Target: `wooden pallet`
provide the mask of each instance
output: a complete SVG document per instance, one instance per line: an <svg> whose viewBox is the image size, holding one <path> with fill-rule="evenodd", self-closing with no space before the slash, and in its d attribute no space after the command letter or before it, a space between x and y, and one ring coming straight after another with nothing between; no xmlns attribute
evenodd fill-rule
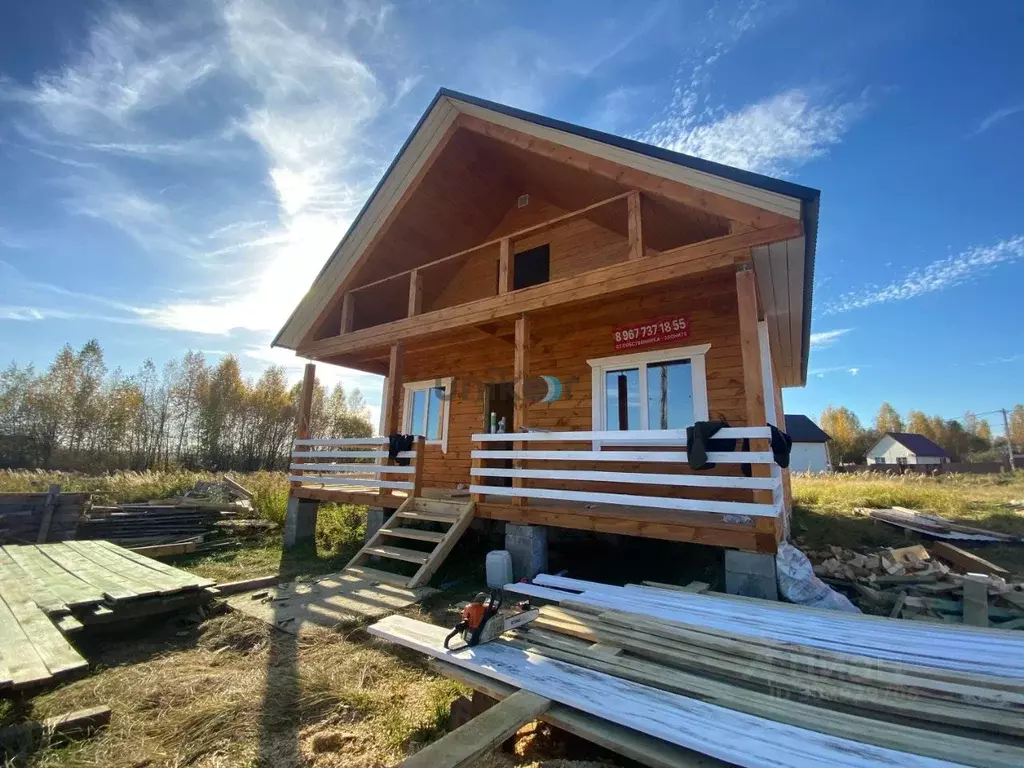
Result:
<svg viewBox="0 0 1024 768"><path fill-rule="evenodd" d="M380 580L410 588L418 587L426 583L441 565L471 522L474 511L474 503L410 497L398 508L394 514L366 543L345 568L366 575L383 575ZM409 578L377 569L366 568L366 564L372 556L419 565L419 569ZM418 522L438 523L449 527L444 532L430 531L409 524ZM399 546L403 542L411 541L425 542L435 545L431 551L420 550Z"/></svg>

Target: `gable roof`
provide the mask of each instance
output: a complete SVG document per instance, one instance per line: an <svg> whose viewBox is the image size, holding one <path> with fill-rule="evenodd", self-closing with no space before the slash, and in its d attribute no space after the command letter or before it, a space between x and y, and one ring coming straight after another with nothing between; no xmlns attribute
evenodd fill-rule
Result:
<svg viewBox="0 0 1024 768"><path fill-rule="evenodd" d="M785 414L785 430L794 442L823 443L830 441L831 437L826 433L806 415L798 414Z"/></svg>
<svg viewBox="0 0 1024 768"><path fill-rule="evenodd" d="M820 194L819 190L569 123L447 89L440 88L305 295L270 345L296 349L308 327L299 321L317 317L333 296L332 288L340 284L354 265L359 247L367 245L395 205L419 167L414 162L401 179L393 178L407 156L415 152L424 164L432 144L438 142L460 113L491 120L500 115L558 133L545 137L557 141L558 135L567 135L610 148L655 160L656 164L645 163L645 171L666 176L657 163L667 163L692 172L682 182L728 196L800 219L803 224L804 236L799 239L799 295L801 299L798 380L782 386L805 383L810 349L811 304ZM758 278L766 308L771 309L774 302L772 292L764 287L771 282L771 275L758 274ZM765 248L760 259L755 256L755 271L767 260L768 252ZM761 191L755 200L736 185ZM726 188L713 181L714 176L733 186ZM785 306L781 311L789 312L789 294ZM594 144L580 151L594 151Z"/></svg>
<svg viewBox="0 0 1024 768"><path fill-rule="evenodd" d="M942 457L949 458L949 455L938 445L928 438L918 433L905 433L889 432L883 437L887 436L892 438L917 456L934 457Z"/></svg>

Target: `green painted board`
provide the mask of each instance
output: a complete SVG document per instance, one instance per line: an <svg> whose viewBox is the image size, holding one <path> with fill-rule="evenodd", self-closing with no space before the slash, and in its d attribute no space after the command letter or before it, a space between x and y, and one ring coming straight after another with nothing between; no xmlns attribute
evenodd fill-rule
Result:
<svg viewBox="0 0 1024 768"><path fill-rule="evenodd" d="M172 577L134 562L107 548L100 546L96 541L70 541L65 544L93 563L122 579L126 585L140 596L170 594L186 589L196 589L191 585L185 585Z"/></svg>
<svg viewBox="0 0 1024 768"><path fill-rule="evenodd" d="M41 609L33 601L5 601L7 607L32 645L36 654L46 667L51 676L63 676L72 671L86 667L87 663L69 643Z"/></svg>
<svg viewBox="0 0 1024 768"><path fill-rule="evenodd" d="M97 540L96 543L118 553L123 557L154 570L159 571L168 575L172 575L181 580L182 584L188 584L199 587L213 586L216 582L213 580L200 577L183 570L170 566L107 541Z"/></svg>
<svg viewBox="0 0 1024 768"><path fill-rule="evenodd" d="M101 590L105 598L112 601L126 600L137 597L137 593L126 585L124 580L100 567L63 543L54 543L38 546L39 551L55 563L94 587Z"/></svg>
<svg viewBox="0 0 1024 768"><path fill-rule="evenodd" d="M46 556L34 545L21 546L9 545L2 549L34 580L44 585L54 594L70 607L82 606L103 602L105 597L102 591L79 578L62 567Z"/></svg>
<svg viewBox="0 0 1024 768"><path fill-rule="evenodd" d="M0 549L0 595L12 599L18 599L25 597L32 600L49 613L64 613L68 610L67 605L44 584L34 579L11 558L7 553Z"/></svg>
<svg viewBox="0 0 1024 768"><path fill-rule="evenodd" d="M43 683L52 677L48 668L5 600L0 599L0 661L6 666L11 679L11 686L18 688Z"/></svg>

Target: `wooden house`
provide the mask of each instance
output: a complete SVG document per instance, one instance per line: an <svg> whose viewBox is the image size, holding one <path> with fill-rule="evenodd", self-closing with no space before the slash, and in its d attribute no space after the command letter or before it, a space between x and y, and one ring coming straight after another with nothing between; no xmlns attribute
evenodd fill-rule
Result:
<svg viewBox="0 0 1024 768"><path fill-rule="evenodd" d="M341 500L396 509L409 495L437 497L460 488L472 494L473 517L692 542L755 552L773 552L789 526L788 478L771 459L768 426L782 420L781 388L805 384L819 191L651 146L442 89L435 98L274 343L310 360L385 375L381 434L410 433L424 437L406 453L414 463L399 467L388 458L384 439L352 440L308 437L301 424L293 461L293 501ZM720 438L736 439L734 450L712 452L714 470L691 472L686 461L685 427L709 419L729 422ZM291 538L309 535L309 523L291 521Z"/></svg>

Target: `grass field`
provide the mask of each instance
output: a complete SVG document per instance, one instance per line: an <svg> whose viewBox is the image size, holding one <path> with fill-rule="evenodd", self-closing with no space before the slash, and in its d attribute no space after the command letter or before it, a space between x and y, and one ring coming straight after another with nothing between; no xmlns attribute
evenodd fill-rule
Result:
<svg viewBox="0 0 1024 768"><path fill-rule="evenodd" d="M405 753L445 731L449 704L460 692L457 686L432 674L421 656L379 643L355 626L301 641L241 615L225 614L202 620L186 617L151 626L130 637L82 639L82 649L94 666L89 676L34 698L0 704L0 726L105 703L115 711L111 726L102 734L74 746L37 751L31 766L273 767L368 768L395 764ZM894 477L855 475L794 478L794 538L805 549L824 549L833 544L856 549L905 545L904 532L853 512L854 508L901 506L936 512L952 519L1024 535L1024 517L1004 505L1008 500L1024 498L1024 473L1013 476ZM66 490L90 490L109 503L172 496L211 476L182 473L140 473L103 477L0 473L0 491L38 489L59 481ZM363 513L352 507L323 507L315 546L288 558L283 570L290 575L310 575L339 569L363 540ZM453 604L473 593L481 580L483 554L489 543L469 536L461 556L450 558L433 582L447 588L409 613L437 623L454 622ZM177 559L174 564L221 581L275 572L282 564L279 534L235 550ZM267 519L281 521L287 490L282 476L258 473L237 478L257 494L256 506ZM539 740L536 751L520 758L497 754L486 763L488 767L582 765L551 759L551 745ZM1024 546L980 549L984 556L1018 572L1024 572ZM620 546L616 553L636 559L636 550ZM648 571L656 557L633 564Z"/></svg>

